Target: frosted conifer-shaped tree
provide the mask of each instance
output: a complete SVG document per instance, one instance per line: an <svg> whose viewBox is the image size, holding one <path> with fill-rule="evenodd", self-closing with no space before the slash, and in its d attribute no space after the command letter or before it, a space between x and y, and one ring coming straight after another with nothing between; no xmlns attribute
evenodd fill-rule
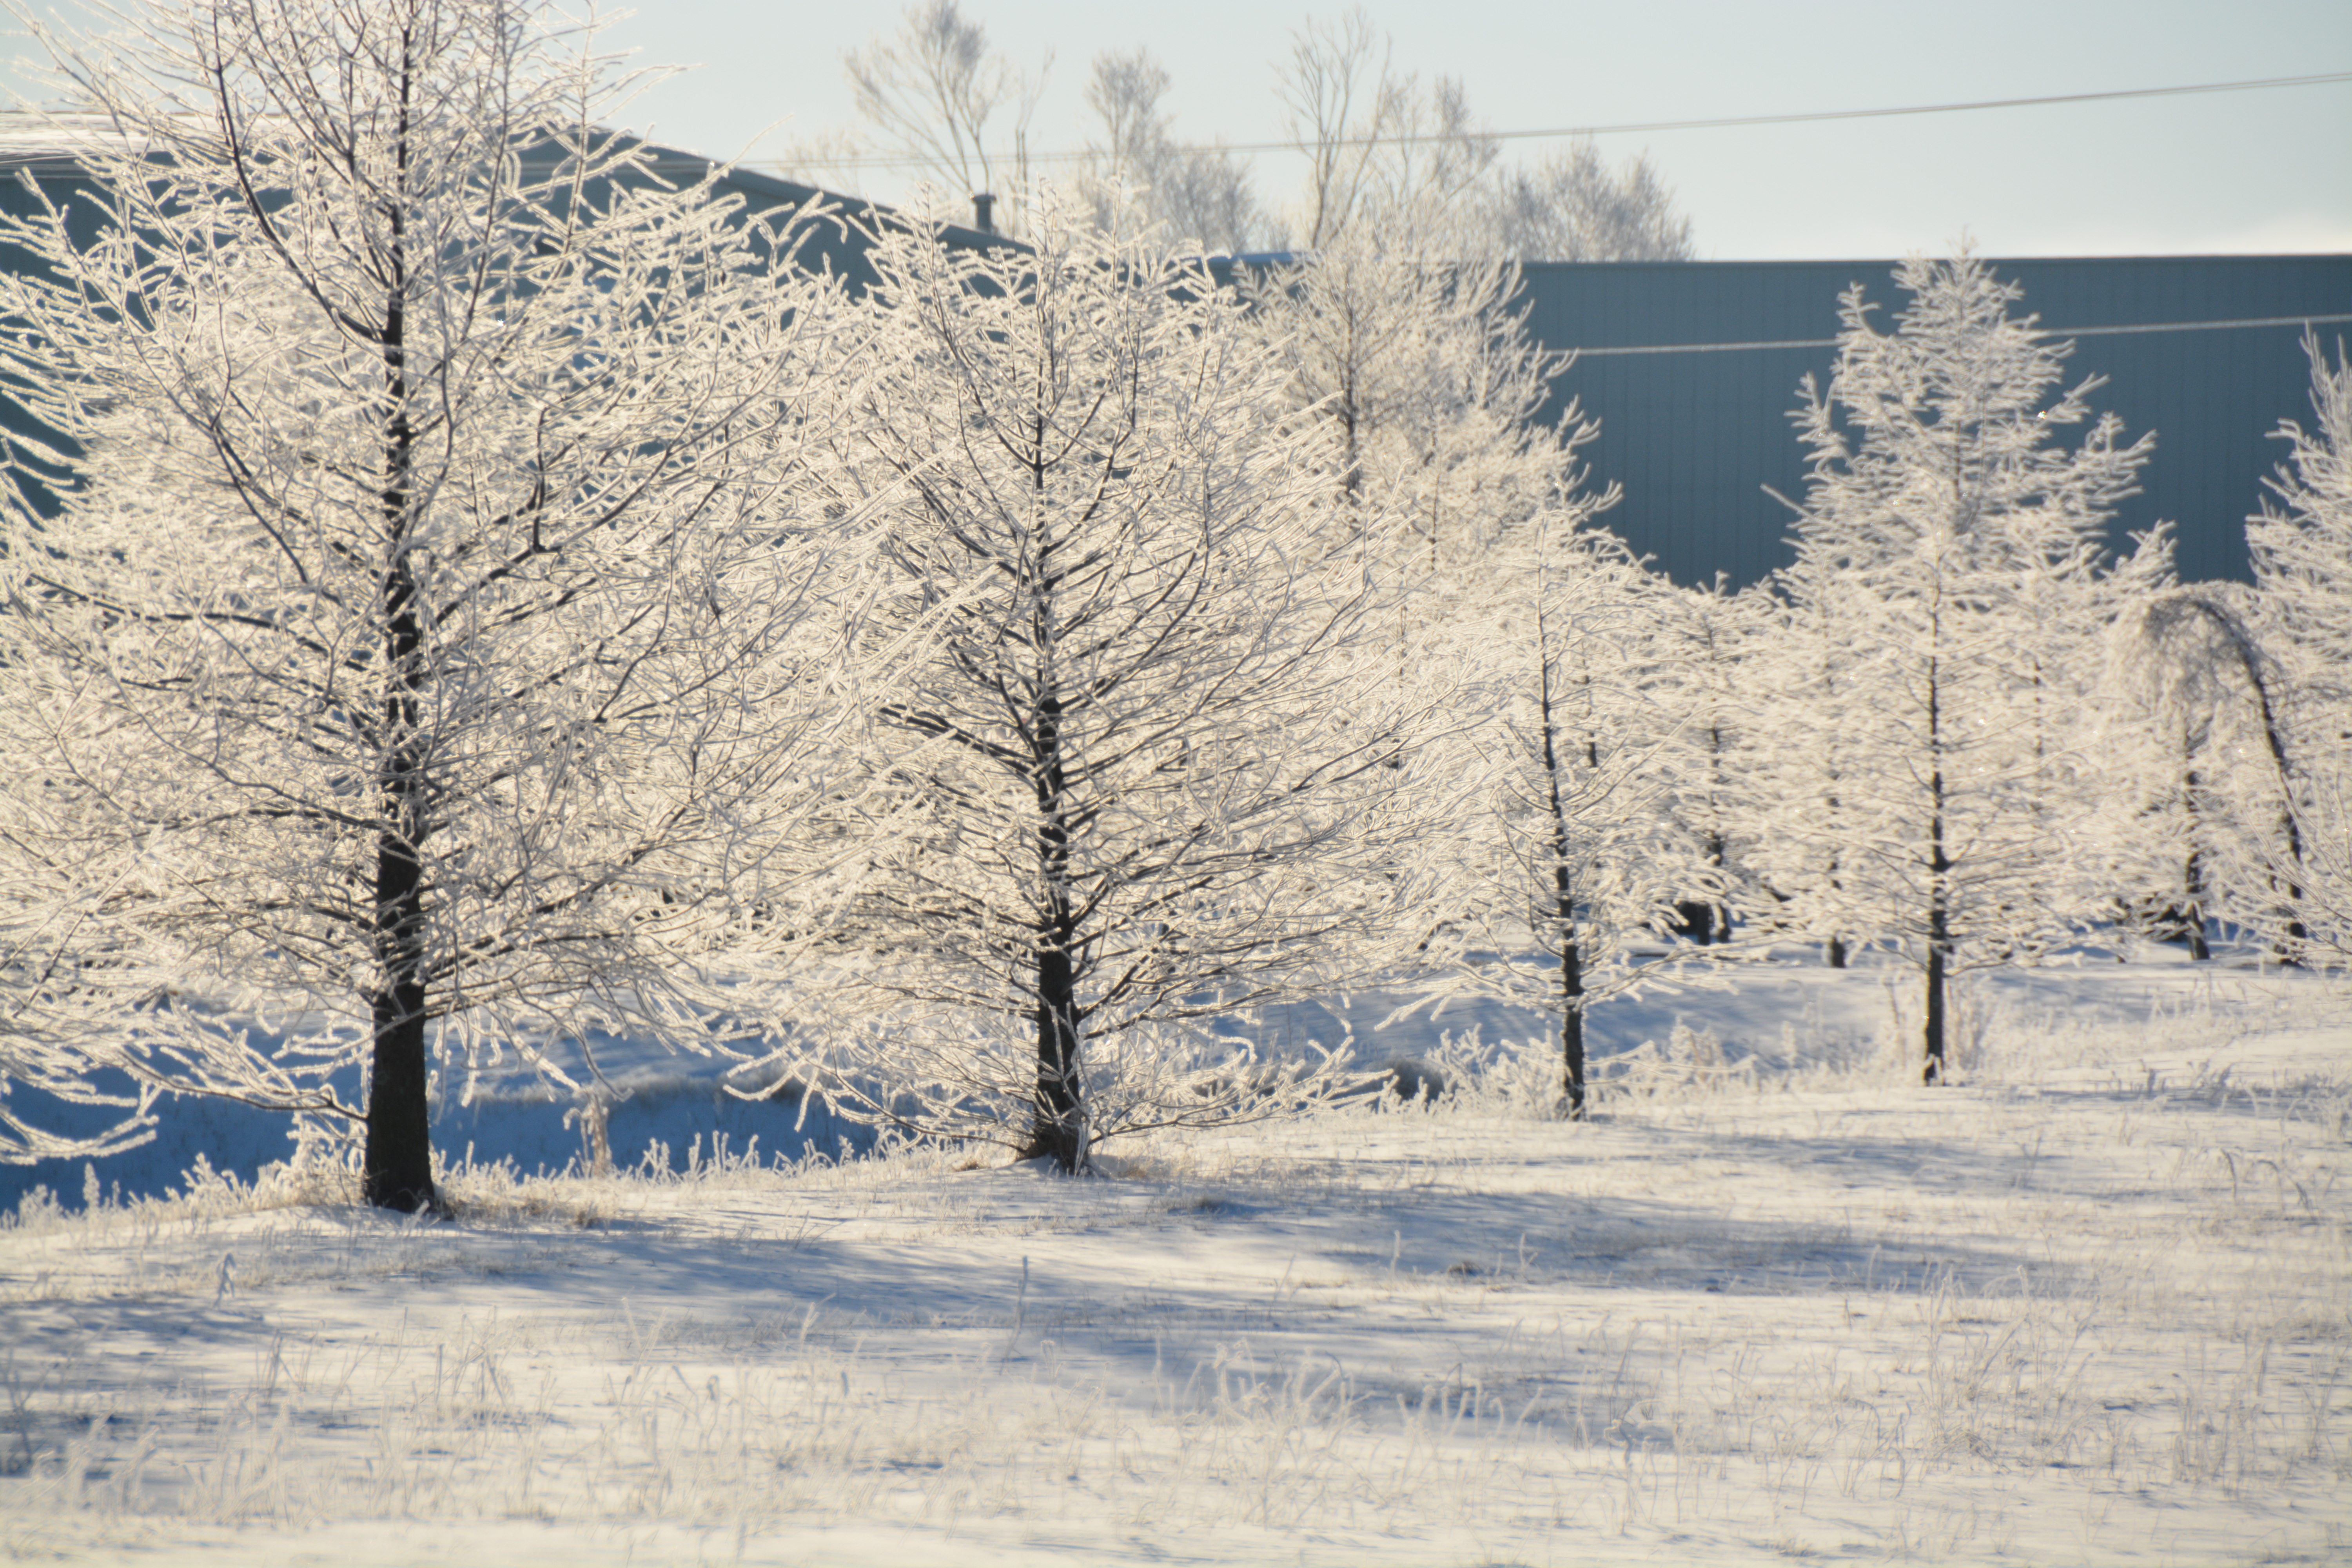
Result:
<svg viewBox="0 0 2352 1568"><path fill-rule="evenodd" d="M1332 547L1355 560L1393 607L1383 630L1399 669L1420 664L1476 671L1492 596L1509 577L1494 561L1534 519L1556 510L1585 521L1616 502L1615 488L1585 496L1576 452L1595 432L1570 398L1549 422L1539 417L1569 356L1545 352L1527 336L1524 310L1511 308L1519 283L1516 268L1501 262L1456 263L1427 253L1411 223L1393 232L1373 224L1347 228L1307 260L1243 275L1252 325L1285 364L1289 416L1320 426L1325 436Z"/></svg>
<svg viewBox="0 0 2352 1568"><path fill-rule="evenodd" d="M1755 742L1746 759L1753 834L1751 855L1773 930L1818 939L1829 968L1845 969L1852 954L1853 928L1839 923L1854 914L1844 898L1843 876L1850 852L1846 822L1850 740L1843 728L1851 668L1843 633L1850 613L1841 601L1863 587L1832 569L1807 574L1801 595L1776 597L1773 617L1741 674L1756 706ZM1810 831L1784 831L1782 825L1793 814L1808 817Z"/></svg>
<svg viewBox="0 0 2352 1568"><path fill-rule="evenodd" d="M2259 929L2280 909L2266 872L2273 853L2295 842L2291 757L2282 717L2287 679L2257 630L2252 596L2240 583L2203 583L2155 594L2117 622L2115 687L2127 703L2128 722L2108 756L2119 785L2137 763L2141 801L2130 914L2141 930L2159 939L2182 942L2197 961L2211 957L2206 922L2216 916Z"/></svg>
<svg viewBox="0 0 2352 1568"><path fill-rule="evenodd" d="M2255 582L2257 634L2276 664L2283 691L2278 763L2287 803L2284 829L2269 842L2266 857L2274 893L2260 917L2287 950L2341 968L2352 963L2352 370L2339 343L2332 359L2310 339L2314 425L2284 424L2277 434L2291 444L2291 457L2270 485L2277 499L2247 524Z"/></svg>
<svg viewBox="0 0 2352 1568"><path fill-rule="evenodd" d="M1752 904L1758 895L1749 864L1755 800L1749 762L1758 743L1750 672L1775 619L1769 595L1758 587L1734 593L1720 577L1705 588L1665 589L1654 596L1659 610L1653 633L1657 644L1653 697L1664 766L1675 782L1663 807L1687 845L1697 869L1676 897L1679 929L1701 945L1731 942L1733 913Z"/></svg>
<svg viewBox="0 0 2352 1568"><path fill-rule="evenodd" d="M1585 1114L1589 1098L1585 1039L1588 1011L1642 978L1629 944L1672 923L1676 900L1696 889L1711 900L1721 893L1696 839L1678 827L1670 806L1681 761L1674 682L1661 679L1659 620L1675 613L1676 590L1647 572L1615 537L1591 525L1593 500L1574 497L1532 521L1485 563L1493 580L1472 634L1484 649L1477 686L1484 718L1465 740L1480 798L1442 841L1457 868L1446 915L1430 940L1429 962L1444 967L1432 996L1474 994L1508 998L1556 1019L1561 1110L1572 1120Z"/></svg>
<svg viewBox="0 0 2352 1568"><path fill-rule="evenodd" d="M1551 496L1560 458L1530 443L1529 417L1542 405L1563 361L1534 347L1507 307L1518 286L1517 268L1496 261L1462 263L1427 250L1423 234L1367 224L1348 229L1307 260L1244 274L1256 324L1287 363L1289 403L1330 428L1339 519L1370 549L1393 549L1415 567L1475 542L1492 531L1490 518L1516 508L1523 517Z"/></svg>
<svg viewBox="0 0 2352 1568"><path fill-rule="evenodd" d="M1035 251L957 252L926 232L883 234L875 253L876 373L834 476L845 505L880 502L888 583L876 604L876 633L924 620L929 645L876 708L870 768L926 818L926 831L873 868L857 908L873 989L900 1009L829 1081L866 1116L996 1142L1075 1170L1101 1139L1138 1128L1225 1118L1302 1090L1280 1070L1267 1081L1198 1023L1299 984L1339 981L1397 932L1413 889L1390 873L1393 843L1411 835L1424 700L1400 686L1375 635L1388 615L1353 559L1329 549L1328 452L1321 426L1286 418L1282 364L1202 267L1067 219L1048 198L1033 210Z"/></svg>
<svg viewBox="0 0 2352 1568"><path fill-rule="evenodd" d="M51 517L21 497L7 517L5 676L16 713L6 788L38 795L40 871L93 944L75 996L115 1029L112 1061L151 1082L359 1124L366 1199L405 1210L435 1205L427 1084L436 1068L520 1048L560 1074L544 1047L602 1026L702 1039L689 960L726 915L722 873L789 837L777 821L805 800L786 761L823 726L824 595L838 591L841 549L790 512L803 387L833 320L827 294L781 263L786 247L706 184L674 187L640 144L599 128L616 88L588 32L519 0L169 0L100 45L50 44L79 110L51 121L98 194L7 222L3 237L39 264L0 283L0 354L16 397L61 440L50 457L79 475Z"/></svg>
<svg viewBox="0 0 2352 1568"><path fill-rule="evenodd" d="M1817 675L1786 690L1790 701L1767 725L1801 746L1827 732L1840 740L1835 779L1807 777L1780 798L1772 826L1781 864L1814 868L1790 914L1815 934L1878 940L1916 966L1922 980L1921 1029L1927 1081L1945 1078L1950 982L1967 969L2025 960L2102 909L2115 890L2123 825L2094 756L2105 637L2121 608L2166 582L2169 554L2160 535L2111 566L2105 525L2152 448L2149 437L2125 446L2115 416L2090 416L2095 379L2063 388L2064 346L2009 312L2021 293L1966 250L1950 260L1910 259L1895 274L1911 299L1890 333L1875 331L1859 286L1844 296L1838 359L1826 389L1809 382L1795 417L1811 457L1809 489L1796 528L1799 561L1778 580L1793 618L1818 628ZM2061 444L2057 432L2090 420L2079 441Z"/></svg>

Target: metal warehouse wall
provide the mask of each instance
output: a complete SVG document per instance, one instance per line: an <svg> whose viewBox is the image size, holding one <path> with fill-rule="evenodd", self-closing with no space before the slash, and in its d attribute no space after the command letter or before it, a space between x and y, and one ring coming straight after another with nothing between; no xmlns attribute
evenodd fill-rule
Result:
<svg viewBox="0 0 2352 1568"><path fill-rule="evenodd" d="M1622 483L1626 499L1604 521L1680 582L1706 582L1720 571L1745 584L1790 562L1790 512L1762 487L1801 499L1804 459L1788 416L1808 371L1825 380L1834 354L1829 346L1631 353L1610 350L1828 340L1838 331L1837 298L1852 283L1863 284L1883 329L1906 298L1892 280L1893 261L1533 264L1525 268L1530 332L1549 348L1588 350L1557 385L1601 422L1601 437L1586 449L1595 481ZM2157 452L2116 522L2116 542L2163 519L2176 524L2180 575L2187 580L2247 576L2243 525L2286 447L2269 437L2283 418L2311 424L2302 318L2352 314L2352 256L1995 259L1996 275L2025 289L2020 309L2062 336L2083 330L2292 317L2295 325L2082 336L2070 364L2071 379L2106 375L2091 405L2120 415L2128 438L2153 428ZM2320 326L2323 342L2352 341L2352 322Z"/></svg>
<svg viewBox="0 0 2352 1568"><path fill-rule="evenodd" d="M803 210L830 215L794 233L793 259L803 268L832 272L860 291L875 281L869 242L861 229L892 220L891 209L740 168L727 172L719 184L752 214L777 221ZM38 129L29 133L0 115L0 213L30 217L47 202L64 208L77 243L92 243L108 218L89 179L69 152L40 147ZM712 165L696 155L654 147L654 171L662 180L685 184L703 178ZM43 431L0 384L0 443L11 433L40 436L47 446L60 445L54 433ZM58 504L53 492L70 483L70 474L39 466L47 486L37 481L27 488L27 497L43 515L53 515ZM1005 240L965 227L948 226L941 230L949 244L967 247L1003 245ZM0 245L0 268L21 270L32 266L31 258L14 246Z"/></svg>

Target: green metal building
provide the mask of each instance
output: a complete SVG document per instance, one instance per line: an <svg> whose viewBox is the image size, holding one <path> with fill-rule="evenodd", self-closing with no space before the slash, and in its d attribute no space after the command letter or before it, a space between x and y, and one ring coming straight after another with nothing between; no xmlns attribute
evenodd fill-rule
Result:
<svg viewBox="0 0 2352 1568"><path fill-rule="evenodd" d="M1884 329L1907 300L1892 279L1893 260L1853 261L1535 264L1524 270L1530 333L1549 349L1579 351L1555 394L1575 396L1601 430L1587 452L1594 481L1622 483L1625 500L1603 521L1679 582L1754 581L1792 560L1790 509L1767 490L1802 499L1805 458L1790 419L1804 374L1828 379L1841 293L1859 282ZM2090 405L2122 417L2127 437L2153 429L2157 451L2116 522L2116 542L2164 520L2175 524L2183 580L2247 576L2243 521L2259 508L2285 446L2272 437L2283 419L2311 423L2306 329L2333 351L2339 337L2352 343L2352 255L1993 260L1996 276L2023 286L2021 310L2075 344L2070 379L2106 376Z"/></svg>
<svg viewBox="0 0 2352 1568"><path fill-rule="evenodd" d="M1789 509L1768 491L1801 499L1804 459L1789 418L1804 374L1827 377L1842 291L1859 282L1887 321L1904 301L1888 260L1856 261L1529 264L1523 277L1531 334L1545 346L1579 356L1557 384L1553 413L1570 395L1602 428L1587 454L1595 482L1622 484L1625 498L1604 521L1678 582L1754 582L1790 560ZM2246 575L2243 519L2260 507L2283 445L2271 437L2282 420L2309 421L2305 331L2352 341L2352 255L1994 260L1996 273L2024 287L2023 310L2075 343L2074 376L2107 376L2092 406L2118 413L2129 436L2154 429L2157 453L2116 524L2116 541L2167 520L2177 527L2180 575L2190 580ZM887 209L740 169L722 183L753 212L772 215L820 204L836 218L812 230L799 259L863 284L871 275L859 226L888 219ZM23 210L26 174L56 199L84 183L69 154L0 121L0 209ZM698 157L659 150L663 175L690 182L710 166ZM948 231L962 246L1006 243L973 227ZM0 429L23 419L0 388ZM26 259L0 253L0 267Z"/></svg>

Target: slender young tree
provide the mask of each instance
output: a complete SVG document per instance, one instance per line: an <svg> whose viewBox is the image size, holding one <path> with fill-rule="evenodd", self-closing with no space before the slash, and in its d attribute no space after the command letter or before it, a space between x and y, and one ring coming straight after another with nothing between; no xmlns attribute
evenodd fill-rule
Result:
<svg viewBox="0 0 2352 1568"><path fill-rule="evenodd" d="M1751 908L1759 896L1750 859L1754 793L1749 766L1759 739L1754 730L1755 701L1745 687L1773 618L1769 595L1759 587L1735 593L1720 576L1712 585L1657 592L1654 634L1658 645L1652 704L1664 723L1664 755L1675 784L1664 807L1701 870L1690 887L1676 895L1677 928L1701 946L1730 944L1735 910Z"/></svg>
<svg viewBox="0 0 2352 1568"><path fill-rule="evenodd" d="M2254 574L2256 633L2276 666L2281 694L2276 737L2287 805L2284 825L2265 852L2275 896L2262 920L2290 955L2314 956L2339 967L2352 962L2352 855L2345 847L2352 824L2352 368L2339 342L2332 359L2314 337L2305 344L2311 364L2314 425L2285 422L2276 434L2292 446L2290 458L2269 484L2274 497L2247 525Z"/></svg>
<svg viewBox="0 0 2352 1568"><path fill-rule="evenodd" d="M1808 688L1809 701L1770 723L1842 737L1837 814L1825 825L1812 785L1780 802L1773 830L1836 870L1802 889L1802 920L1820 935L1861 934L1893 944L1922 973L1924 1076L1932 1084L1946 1077L1949 983L1962 970L2023 960L2075 928L2112 897L2121 827L2089 753L2100 710L2099 649L2121 608L2166 583L2169 553L2160 534L2111 567L2104 527L2152 448L2149 438L2124 446L2115 416L2098 417L2076 446L2058 445L2055 432L2087 420L2095 379L2059 391L2067 350L2009 311L2021 292L1966 250L1948 261L1909 260L1895 274L1911 299L1891 333L1875 331L1859 287L1844 296L1838 360L1826 390L1808 383L1796 419L1811 456L1811 482L1797 524L1798 562L1779 582L1796 616L1824 626L1830 678Z"/></svg>
<svg viewBox="0 0 2352 1568"><path fill-rule="evenodd" d="M2137 768L2141 808L2136 897L2127 900L2130 913L2149 934L2183 942L2197 961L2210 959L2207 921L2217 916L2259 929L2278 906L2265 874L2273 851L2296 841L2293 761L2281 714L2286 683L2277 661L2263 648L2243 584L2209 582L2152 595L2117 623L2115 685L2127 701L2132 722L2109 755L2109 769L2120 788Z"/></svg>
<svg viewBox="0 0 2352 1568"><path fill-rule="evenodd" d="M1333 973L1390 931L1384 916L1407 897L1384 858L1415 773L1406 742L1418 715L1371 645L1381 611L1351 562L1326 552L1328 490L1320 428L1283 418L1282 366L1199 265L1065 220L1042 208L1035 252L960 253L923 232L880 237L877 372L835 477L849 505L880 497L893 585L877 604L877 628L930 617L932 646L877 711L873 770L927 816L929 832L873 871L863 910L877 989L905 1003L904 1019L835 1083L871 1115L1013 1145L1065 1169L1081 1168L1094 1142L1131 1128L1235 1114L1249 1086L1191 1024Z"/></svg>
<svg viewBox="0 0 2352 1568"><path fill-rule="evenodd" d="M820 708L799 703L838 548L789 514L804 384L834 318L828 298L709 185L672 188L639 144L598 128L616 87L589 33L518 0L177 0L128 19L114 41L50 46L83 110L53 122L94 183L87 214L46 205L0 234L40 263L0 284L0 363L79 477L54 518L21 504L9 513L1 666L22 713L8 788L36 792L53 829L42 848L115 957L82 970L83 991L132 1020L118 1062L151 1081L359 1123L367 1201L404 1210L436 1205L427 1095L438 1043L479 1057L614 1022L693 1041L703 1024L681 988L701 926L723 903L708 870L763 835L742 827L797 795L755 804L742 791L809 739Z"/></svg>
<svg viewBox="0 0 2352 1568"><path fill-rule="evenodd" d="M1431 994L1501 995L1556 1018L1563 1114L1581 1119L1589 1103L1585 1026L1591 1007L1639 984L1644 973L1630 944L1673 923L1676 899L1696 887L1711 898L1720 892L1696 841L1673 820L1678 725L1658 670L1657 620L1673 613L1676 590L1650 574L1612 535L1591 526L1594 501L1570 496L1565 505L1538 518L1483 567L1494 580L1473 634L1485 648L1480 689L1492 697L1488 718L1468 737L1466 772L1480 781L1481 799L1443 841L1460 875L1426 961L1444 974ZM1578 444L1598 432L1583 426Z"/></svg>
<svg viewBox="0 0 2352 1568"><path fill-rule="evenodd" d="M1337 221L1315 255L1246 278L1255 323L1285 359L1295 417L1322 426L1336 461L1330 474L1335 540L1396 603L1385 637L1396 671L1453 670L1465 689L1470 731L1422 770L1425 778L1474 780L1480 798L1411 847L1438 900L1420 918L1424 938L1407 983L1425 996L1503 994L1554 1012L1559 1020L1564 1102L1575 1115L1584 1105L1583 1028L1588 1007L1633 981L1625 944L1682 890L1717 903L1722 879L1688 854L1669 823L1671 760L1682 728L1660 686L1660 617L1679 613L1675 597L1592 522L1618 498L1614 488L1589 493L1576 452L1599 433L1569 399L1554 422L1539 416L1568 362L1529 341L1512 264L1454 258L1444 248L1458 240L1444 171L1349 170L1336 150L1318 167L1333 202L1358 215L1393 200L1392 222ZM1327 114L1342 115L1358 45L1318 36L1299 67Z"/></svg>

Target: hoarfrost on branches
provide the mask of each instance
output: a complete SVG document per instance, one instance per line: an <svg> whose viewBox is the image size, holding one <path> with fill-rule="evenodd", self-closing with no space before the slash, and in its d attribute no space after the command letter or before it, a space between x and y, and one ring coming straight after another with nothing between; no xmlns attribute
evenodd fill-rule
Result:
<svg viewBox="0 0 2352 1568"><path fill-rule="evenodd" d="M47 898L82 920L77 1005L125 1020L112 1060L150 1082L362 1124L369 1200L407 1209L436 1203L426 1098L436 1059L478 1065L512 1049L563 1078L551 1045L617 1021L707 1049L713 999L697 987L695 959L733 920L725 882L791 839L786 822L821 789L802 773L838 703L837 618L854 528L828 536L792 512L810 378L838 375L832 298L709 184L673 188L640 144L598 128L616 89L589 32L513 0L406 0L360 6L186 0L145 12L111 43L48 40L80 109L55 125L95 187L77 212L44 202L4 234L39 263L0 284L0 360L79 479L43 517L26 456L8 521L5 676L17 717L8 773L49 820Z"/></svg>
<svg viewBox="0 0 2352 1568"><path fill-rule="evenodd" d="M941 1133L998 1141L1074 1170L1104 1136L1319 1096L1331 1074L1255 1064L1204 1030L1205 1021L1305 984L1332 984L1368 968L1414 890L1389 860L1426 800L1414 739L1433 704L1424 680L1398 671L1378 633L1392 612L1334 535L1323 428L1283 417L1283 365L1199 264L1069 220L1050 204L1039 210L1034 253L955 251L926 231L878 235L876 369L855 428L834 445L843 504L880 504L889 584L871 626L928 621L929 647L877 707L869 769L924 818L924 829L870 869L859 910L870 996L895 1000L874 1030L845 1047L830 1082L863 1114Z"/></svg>
<svg viewBox="0 0 2352 1568"><path fill-rule="evenodd" d="M2285 422L2276 435L2291 444L2290 458L2269 485L2276 497L2247 525L2261 636L2286 676L2280 765L2288 794L2287 833L2271 841L2268 872L2278 896L2264 921L2290 951L2340 969L2352 964L2352 370L2339 341L2332 358L2313 337L2305 343L2311 367L2314 426Z"/></svg>
<svg viewBox="0 0 2352 1568"><path fill-rule="evenodd" d="M1812 634L1789 646L1808 668L1766 730L1784 739L1769 874L1789 901L1783 919L1824 939L1859 932L1894 946L1923 976L1921 1037L1929 1083L1944 1075L1948 981L1962 969L2030 959L2105 910L2127 855L2131 815L2100 769L2105 635L2121 611L2168 580L2169 552L2159 531L2117 564L2105 559L2104 526L2153 447L2149 437L2125 446L2115 415L2097 417L2076 446L2058 445L2055 432L2088 420L2095 378L2060 391L2067 350L2009 311L2021 293L1966 249L1948 261L1913 258L1895 275L1911 298L1892 333L1875 331L1859 286L1844 297L1838 361L1825 390L1809 381L1794 419L1811 453L1811 480L1797 522L1798 563L1778 580L1792 616ZM1822 733L1838 738L1832 763L1811 749Z"/></svg>
<svg viewBox="0 0 2352 1568"><path fill-rule="evenodd" d="M1441 843L1459 879L1428 958L1444 971L1431 994L1503 996L1556 1019L1556 1102L1572 1119L1587 1110L1586 1014L1594 1005L1658 975L1645 969L1632 944L1672 921L1676 899L1707 883L1705 867L1669 811L1680 730L1658 677L1656 622L1676 591L1651 576L1612 535L1589 527L1591 500L1539 516L1486 563L1491 586L1469 631L1486 649L1479 672L1493 706L1468 742L1467 775L1477 780L1482 797Z"/></svg>

